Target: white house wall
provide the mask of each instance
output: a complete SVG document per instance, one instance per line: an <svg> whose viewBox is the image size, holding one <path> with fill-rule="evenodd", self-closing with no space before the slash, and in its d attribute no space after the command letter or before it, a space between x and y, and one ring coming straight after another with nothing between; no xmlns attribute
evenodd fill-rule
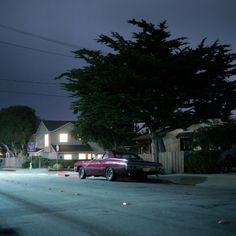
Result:
<svg viewBox="0 0 236 236"><path fill-rule="evenodd" d="M104 148L103 148L96 143L92 142L88 142L88 143L93 150L97 153L103 153L104 152Z"/></svg>
<svg viewBox="0 0 236 236"><path fill-rule="evenodd" d="M44 124L41 121L41 124L40 124L38 129L35 135L36 141L35 139L36 143L36 147L38 148L42 148L46 147L44 145L44 137L47 132L48 134L48 131Z"/></svg>
<svg viewBox="0 0 236 236"><path fill-rule="evenodd" d="M51 147L51 152L48 153L48 158L51 159L57 159L57 156L59 159L59 154L58 156L57 152L55 152Z"/></svg>
<svg viewBox="0 0 236 236"><path fill-rule="evenodd" d="M183 132L183 129L177 129L175 130L174 130L170 132L169 132L163 137L163 141L165 146L166 152L172 152L179 151L180 149L180 140L175 137L178 135L178 134Z"/></svg>
<svg viewBox="0 0 236 236"><path fill-rule="evenodd" d="M73 124L71 123L69 123L61 127L56 130L51 132L50 137L51 144L54 145L61 144L61 145L65 144L64 145L68 144L73 145L78 145L82 144L82 142L78 140L77 140L71 136L71 132L73 129ZM68 142L60 142L59 137L59 135L62 133L67 133L68 135Z"/></svg>

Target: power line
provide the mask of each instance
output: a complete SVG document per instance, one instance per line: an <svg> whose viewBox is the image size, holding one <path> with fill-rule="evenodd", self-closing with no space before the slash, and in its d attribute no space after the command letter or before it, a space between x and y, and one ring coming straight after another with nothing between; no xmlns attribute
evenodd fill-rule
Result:
<svg viewBox="0 0 236 236"><path fill-rule="evenodd" d="M0 93L4 93L17 94L27 95L32 96L30 95L37 96L42 96L46 97L45 96L49 97L53 97L66 98L70 98L67 96L53 94L39 93L22 92L15 91L5 90L0 90Z"/></svg>
<svg viewBox="0 0 236 236"><path fill-rule="evenodd" d="M16 32L22 34L32 37L37 38L42 40L47 41L61 45L76 49L78 48L82 48L77 45L76 45L69 43L61 41L56 39L50 38L29 32L21 30L17 28L9 26L2 24L0 24L0 27L5 29L8 30Z"/></svg>
<svg viewBox="0 0 236 236"><path fill-rule="evenodd" d="M42 82L36 81L22 80L18 80L4 79L0 79L0 81L14 82L19 83L26 83L35 84L50 85L59 85L61 84L50 82Z"/></svg>
<svg viewBox="0 0 236 236"><path fill-rule="evenodd" d="M66 57L75 58L75 57L64 54L59 53L45 50L34 48L26 46L13 43L11 43L4 41L0 41L1 44L3 44L12 46L20 48L22 48L30 50L39 52L53 55Z"/></svg>

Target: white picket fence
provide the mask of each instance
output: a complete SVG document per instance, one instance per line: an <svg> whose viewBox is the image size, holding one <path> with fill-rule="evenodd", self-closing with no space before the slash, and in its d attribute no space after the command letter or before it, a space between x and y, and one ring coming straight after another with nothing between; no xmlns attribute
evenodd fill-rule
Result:
<svg viewBox="0 0 236 236"><path fill-rule="evenodd" d="M27 158L23 158L22 156L22 158L16 157L8 157L10 158L5 158L4 163L5 161L4 165L6 165L3 167L8 168L21 168L23 162L27 160Z"/></svg>

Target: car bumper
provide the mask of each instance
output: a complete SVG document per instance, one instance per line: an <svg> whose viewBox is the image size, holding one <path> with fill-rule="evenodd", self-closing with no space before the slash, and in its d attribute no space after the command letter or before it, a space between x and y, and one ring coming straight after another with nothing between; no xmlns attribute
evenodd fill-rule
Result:
<svg viewBox="0 0 236 236"><path fill-rule="evenodd" d="M127 174L131 176L146 175L157 175L161 173L162 171L162 167L160 166L156 167L144 166L128 166L127 169Z"/></svg>

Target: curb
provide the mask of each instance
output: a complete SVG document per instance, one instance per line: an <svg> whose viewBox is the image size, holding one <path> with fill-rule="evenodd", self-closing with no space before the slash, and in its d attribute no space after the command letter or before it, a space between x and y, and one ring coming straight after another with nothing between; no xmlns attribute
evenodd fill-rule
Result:
<svg viewBox="0 0 236 236"><path fill-rule="evenodd" d="M2 170L7 171L16 171L16 169L14 168L5 168Z"/></svg>
<svg viewBox="0 0 236 236"><path fill-rule="evenodd" d="M63 171L71 171L67 169L54 169L50 168L49 167L48 172L52 172Z"/></svg>
<svg viewBox="0 0 236 236"><path fill-rule="evenodd" d="M78 173L72 173L66 172L64 173L56 173L56 176L63 177L78 177Z"/></svg>

